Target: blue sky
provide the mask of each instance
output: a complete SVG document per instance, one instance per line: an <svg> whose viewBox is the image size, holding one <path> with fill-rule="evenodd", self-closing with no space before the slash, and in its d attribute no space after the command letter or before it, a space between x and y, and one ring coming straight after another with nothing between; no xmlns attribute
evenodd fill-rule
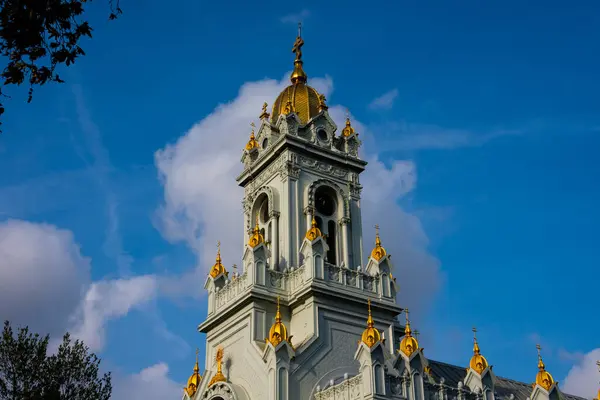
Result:
<svg viewBox="0 0 600 400"><path fill-rule="evenodd" d="M124 14L118 21L106 22L107 5L100 1L89 8L95 38L85 43L86 57L61 74L69 83L37 89L33 103L24 105L25 91L14 91L6 106L0 150L0 218L45 223L71 232L83 255L90 259L90 282L150 276L184 276L200 262L217 238L202 236L200 249L166 234L158 210L164 203L165 190L155 163L155 153L185 136L192 126L238 97L243 83L282 78L291 68L291 46L296 34L295 20L303 19L305 69L310 77L330 78L329 103L347 107L364 128L368 150L390 169L397 160L409 160L416 170L417 182L398 202L405 212L417 217L428 240L427 253L439 260L441 283L424 313L417 318L427 356L462 365L469 361L472 325L478 325L482 350L499 375L530 382L536 371L535 342L541 342L548 368L560 381L585 355L598 347L597 289L600 210L600 161L600 118L598 98L600 91L600 6L594 1L579 1L575 7L558 1L447 2L443 1L350 3L346 2L264 2L260 6L243 3L181 1L173 3L151 0L137 4L122 2ZM194 331L206 314L201 284L196 284L195 294L172 288L107 321L101 353L108 366L127 376L160 362L169 365L169 379L183 383L192 369L195 346L203 347L203 337ZM228 147L227 131L216 131L202 139ZM221 183L236 188L233 180Z"/></svg>

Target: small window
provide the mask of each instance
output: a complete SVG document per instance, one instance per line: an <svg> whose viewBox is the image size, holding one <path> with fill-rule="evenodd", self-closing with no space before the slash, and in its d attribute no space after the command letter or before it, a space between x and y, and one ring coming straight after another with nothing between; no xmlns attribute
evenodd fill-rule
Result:
<svg viewBox="0 0 600 400"><path fill-rule="evenodd" d="M326 141L328 140L328 136L326 131L324 129L320 129L318 130L317 131L317 138L321 141Z"/></svg>
<svg viewBox="0 0 600 400"><path fill-rule="evenodd" d="M269 138L265 138L262 142L262 146L261 144L263 150L267 148L269 144L268 139Z"/></svg>

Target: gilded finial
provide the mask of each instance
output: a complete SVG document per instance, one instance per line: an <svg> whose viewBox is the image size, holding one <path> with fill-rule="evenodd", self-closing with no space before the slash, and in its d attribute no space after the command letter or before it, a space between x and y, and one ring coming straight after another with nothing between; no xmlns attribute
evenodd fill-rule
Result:
<svg viewBox="0 0 600 400"><path fill-rule="evenodd" d="M546 371L544 362L543 362L541 354L541 346L537 343L536 347L538 354L538 372L536 376L536 384L545 389L545 390L549 390L555 382L551 374Z"/></svg>
<svg viewBox="0 0 600 400"><path fill-rule="evenodd" d="M251 233L248 243L249 246L253 248L257 246L265 241L260 229L259 224L259 214L257 211L256 216L256 221L255 226Z"/></svg>
<svg viewBox="0 0 600 400"><path fill-rule="evenodd" d="M322 112L328 110L328 107L326 103L326 99L325 95L321 94L318 96L319 100L319 112Z"/></svg>
<svg viewBox="0 0 600 400"><path fill-rule="evenodd" d="M486 359L480 354L480 350L476 336L477 330L475 327L472 328L474 345L473 348L473 355L470 361L470 368L477 372L480 376L489 365Z"/></svg>
<svg viewBox="0 0 600 400"><path fill-rule="evenodd" d="M372 317L371 310L371 301L372 300L368 299L368 312L367 327L364 331L361 338L362 342L366 344L367 346L372 347L381 340L381 335L379 331L374 327L374 321Z"/></svg>
<svg viewBox="0 0 600 400"><path fill-rule="evenodd" d="M375 246L372 251L371 254L371 258L375 259L376 261L380 261L381 259L387 255L387 253L384 247L382 247L381 241L379 233L379 225L375 225L376 235L375 242Z"/></svg>
<svg viewBox="0 0 600 400"><path fill-rule="evenodd" d="M217 243L217 254L215 262L209 273L210 275L213 279L222 274L223 274L228 277L228 273L222 263L222 257L221 259L220 249L221 243L219 240Z"/></svg>
<svg viewBox="0 0 600 400"><path fill-rule="evenodd" d="M215 361L217 365L217 371L216 373L211 380L208 385L209 387L218 382L226 382L226 378L223 373L222 370L222 366L224 354L223 349L222 347L218 347L215 357Z"/></svg>
<svg viewBox="0 0 600 400"><path fill-rule="evenodd" d="M302 46L305 44L301 36L301 23L299 23L298 30L298 35L295 41L293 46L292 51L296 56L294 62L294 70L291 76L291 80L293 84L306 83L307 79L307 76L302 67L303 62L302 59Z"/></svg>
<svg viewBox="0 0 600 400"><path fill-rule="evenodd" d="M305 237L311 242L318 238L323 236L320 230L317 225L316 219L313 216L311 223L311 227L307 232L305 236Z"/></svg>
<svg viewBox="0 0 600 400"><path fill-rule="evenodd" d="M350 137L351 135L355 134L355 129L351 126L350 115L348 108L346 111L346 119L345 126L342 131L342 135L345 137Z"/></svg>
<svg viewBox="0 0 600 400"><path fill-rule="evenodd" d="M280 298L278 295L277 300L277 308L275 317L275 321L269 331L269 336L265 341L270 343L275 347L284 341L288 341L290 344L291 336L288 337L287 327L283 324L280 309Z"/></svg>
<svg viewBox="0 0 600 400"><path fill-rule="evenodd" d="M261 120L266 119L268 119L270 115L267 111L268 104L266 103L268 102L264 102L262 106L262 111L259 117Z"/></svg>
<svg viewBox="0 0 600 400"><path fill-rule="evenodd" d="M246 145L245 148L247 151L251 151L258 148L259 147L259 143L258 142L255 138L255 134L254 132L255 126L254 122L250 122L252 123L250 124L252 128L249 140Z"/></svg>
<svg viewBox="0 0 600 400"><path fill-rule="evenodd" d="M413 353L419 349L419 347L417 339L413 337L410 325L409 312L409 308L404 309L406 317L405 332L404 338L401 340L399 351L403 353L409 358Z"/></svg>
<svg viewBox="0 0 600 400"><path fill-rule="evenodd" d="M200 349L196 348L196 361L194 366L193 373L188 380L187 384L184 388L184 392L190 397L194 395L197 390L202 377L199 373L199 369L198 358L199 350Z"/></svg>

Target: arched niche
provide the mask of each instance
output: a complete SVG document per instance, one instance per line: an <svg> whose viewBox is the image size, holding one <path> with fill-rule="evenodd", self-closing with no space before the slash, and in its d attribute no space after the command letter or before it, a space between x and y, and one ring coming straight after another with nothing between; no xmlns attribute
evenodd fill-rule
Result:
<svg viewBox="0 0 600 400"><path fill-rule="evenodd" d="M270 186L263 186L256 191L253 195L251 201L250 213L247 217L247 230L250 231L255 227L257 215L258 217L259 227L266 241L270 241L273 239L274 231L272 217L278 208L276 192Z"/></svg>
<svg viewBox="0 0 600 400"><path fill-rule="evenodd" d="M344 193L335 183L328 180L319 180L309 186L308 195L308 203L312 210L314 218L321 232L325 235L327 244L329 248L327 255L327 262L333 264L338 264L342 257L341 234L339 227L338 221L345 216L345 208Z"/></svg>

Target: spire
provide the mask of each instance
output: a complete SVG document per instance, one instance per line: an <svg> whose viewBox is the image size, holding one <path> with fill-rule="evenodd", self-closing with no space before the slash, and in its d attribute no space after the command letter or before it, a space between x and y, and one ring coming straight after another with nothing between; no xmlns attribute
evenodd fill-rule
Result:
<svg viewBox="0 0 600 400"><path fill-rule="evenodd" d="M313 241L318 237L322 237L322 234L320 230L317 225L316 219L313 216L312 220L311 227L307 232L305 236L308 240L312 242Z"/></svg>
<svg viewBox="0 0 600 400"><path fill-rule="evenodd" d="M278 295L277 300L277 309L275 317L275 322L271 327L269 333L269 337L265 340L271 343L275 347L280 343L284 341L288 341L292 338L288 336L287 328L286 328L282 321L282 317L280 311L280 299Z"/></svg>
<svg viewBox="0 0 600 400"><path fill-rule="evenodd" d="M362 342L366 344L367 346L372 347L381 340L381 336L378 330L374 326L374 321L372 317L371 310L371 302L368 298L368 312L367 327L364 331L361 338Z"/></svg>
<svg viewBox="0 0 600 400"><path fill-rule="evenodd" d="M218 240L217 245L218 250L217 252L216 261L210 271L210 277L215 278L221 274L224 274L226 277L228 274L224 266L223 267L220 251L220 245L222 244Z"/></svg>
<svg viewBox="0 0 600 400"><path fill-rule="evenodd" d="M410 325L409 312L408 308L405 308L406 321L405 330L405 335L400 344L399 351L403 353L409 358L413 353L419 349L419 345L417 340L413 337Z"/></svg>
<svg viewBox="0 0 600 400"><path fill-rule="evenodd" d="M194 366L193 373L188 380L186 387L184 387L184 391L190 398L194 395L197 390L200 383L202 377L199 373L199 369L198 358L199 350L197 347L196 352L196 361Z"/></svg>
<svg viewBox="0 0 600 400"><path fill-rule="evenodd" d="M223 348L219 346L216 353L215 360L217 364L217 371L216 373L211 380L208 385L209 387L218 382L226 382L227 378L223 375L222 371L223 355Z"/></svg>
<svg viewBox="0 0 600 400"><path fill-rule="evenodd" d="M302 67L303 63L302 58L302 51L301 49L304 44L304 42L301 36L301 23L298 24L298 35L291 51L296 55L294 62L294 70L291 76L291 80L293 84L306 83L307 79L307 76Z"/></svg>
<svg viewBox="0 0 600 400"><path fill-rule="evenodd" d="M486 359L481 354L476 335L477 330L474 326L472 329L473 333L473 339L474 343L473 350L473 355L470 362L470 368L480 374L488 367L488 363Z"/></svg>
<svg viewBox="0 0 600 400"><path fill-rule="evenodd" d="M260 144L256 141L254 132L255 126L254 122L250 124L252 128L249 140L245 147L246 151L251 151L258 148Z"/></svg>
<svg viewBox="0 0 600 400"><path fill-rule="evenodd" d="M545 365L542 359L541 354L541 347L538 343L536 346L538 353L538 369L539 371L536 376L536 384L545 389L545 390L549 390L555 382L551 374L545 370Z"/></svg>
<svg viewBox="0 0 600 400"><path fill-rule="evenodd" d="M382 247L381 240L379 234L379 225L375 225L376 235L375 242L375 246L372 251L371 254L371 258L375 259L376 261L380 261L381 259L387 255L386 249Z"/></svg>
<svg viewBox="0 0 600 400"><path fill-rule="evenodd" d="M257 211L256 216L256 221L255 226L250 236L248 243L249 246L253 248L264 242L264 236L261 234L259 224L259 214Z"/></svg>

